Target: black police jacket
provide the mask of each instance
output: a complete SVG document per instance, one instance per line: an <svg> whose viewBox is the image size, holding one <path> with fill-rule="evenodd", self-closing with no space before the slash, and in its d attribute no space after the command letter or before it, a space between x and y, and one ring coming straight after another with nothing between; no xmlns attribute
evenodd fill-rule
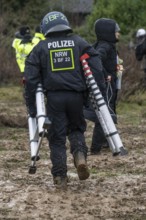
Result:
<svg viewBox="0 0 146 220"><path fill-rule="evenodd" d="M88 44L85 40L78 36L73 34L59 33L40 42L34 48L26 60L25 67L25 71L24 75L26 80L26 84L25 88L26 94L26 99L28 106L32 98L34 98L36 88L38 83L42 83L44 90L48 91L67 90L72 91L82 92L87 90L86 82L82 68L80 58L83 54L87 53L90 57L88 60L89 65L97 82L97 83L103 94L104 94L105 90L105 83L102 66L99 56L95 49Z"/></svg>

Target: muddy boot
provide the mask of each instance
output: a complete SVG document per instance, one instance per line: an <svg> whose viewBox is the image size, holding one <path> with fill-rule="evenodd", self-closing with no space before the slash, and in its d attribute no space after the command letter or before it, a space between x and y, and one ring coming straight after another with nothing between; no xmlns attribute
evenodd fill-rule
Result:
<svg viewBox="0 0 146 220"><path fill-rule="evenodd" d="M66 177L56 176L58 177L53 177L53 181L56 188L57 189L63 190L67 190L67 186L68 178Z"/></svg>
<svg viewBox="0 0 146 220"><path fill-rule="evenodd" d="M85 156L83 152L76 152L74 158L74 163L77 170L78 175L80 180L86 180L89 176L90 175L86 161Z"/></svg>

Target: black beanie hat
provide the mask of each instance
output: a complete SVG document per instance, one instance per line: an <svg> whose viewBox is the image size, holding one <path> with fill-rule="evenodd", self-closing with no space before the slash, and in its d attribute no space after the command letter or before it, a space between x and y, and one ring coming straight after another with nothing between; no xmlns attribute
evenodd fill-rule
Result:
<svg viewBox="0 0 146 220"><path fill-rule="evenodd" d="M24 36L28 34L30 34L30 28L28 26L24 26L20 28L20 33L23 37Z"/></svg>

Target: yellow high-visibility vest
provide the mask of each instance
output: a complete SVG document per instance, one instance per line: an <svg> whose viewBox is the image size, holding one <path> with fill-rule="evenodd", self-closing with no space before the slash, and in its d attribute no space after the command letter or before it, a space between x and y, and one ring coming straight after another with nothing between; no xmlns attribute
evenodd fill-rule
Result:
<svg viewBox="0 0 146 220"><path fill-rule="evenodd" d="M22 39L18 38L15 38L12 43L12 46L16 51Z"/></svg>
<svg viewBox="0 0 146 220"><path fill-rule="evenodd" d="M35 46L40 42L38 41L44 40L45 38L43 34L41 33L35 33L35 34L31 42L23 43L21 43L22 39L15 38L12 43L12 47L15 49L16 57L16 61L20 70L21 73L24 73L25 66L25 62L26 58L30 53L34 47Z"/></svg>
<svg viewBox="0 0 146 220"><path fill-rule="evenodd" d="M33 44L37 45L39 42L40 41L45 39L44 35L41 33L35 33L33 38L32 41Z"/></svg>
<svg viewBox="0 0 146 220"><path fill-rule="evenodd" d="M18 47L18 54L16 60L17 58L17 62L20 69L20 73L21 71L23 74L25 67L25 62L26 58L30 53L35 45L31 42L26 42L28 43L20 43Z"/></svg>

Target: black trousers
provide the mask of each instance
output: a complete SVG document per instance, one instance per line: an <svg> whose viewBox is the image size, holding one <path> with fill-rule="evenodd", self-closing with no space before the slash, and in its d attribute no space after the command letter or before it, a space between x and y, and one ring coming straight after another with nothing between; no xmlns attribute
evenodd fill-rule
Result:
<svg viewBox="0 0 146 220"><path fill-rule="evenodd" d="M102 128L96 115L91 103L90 104L88 108L84 108L84 114L85 118L91 121L95 122L94 128L93 131L91 146L91 151L94 152L98 152L100 151L102 146L104 146L108 145L107 141ZM107 103L108 108L112 118L115 124L117 123L116 106L117 92L116 88L116 84L114 80L108 85L107 83L107 97L104 97Z"/></svg>
<svg viewBox="0 0 146 220"><path fill-rule="evenodd" d="M78 151L82 151L87 156L87 148L85 142L84 133L86 129L86 123L83 114L83 104L84 98L82 93L71 91L56 91L52 92L48 91L47 94L47 113L49 118L52 122L51 128L49 129L48 136L49 143L51 154L50 152L50 156L52 163L52 169L51 171L53 176L67 176L67 167L66 144L66 137L68 136L69 142L70 140L71 153L74 154Z"/></svg>

